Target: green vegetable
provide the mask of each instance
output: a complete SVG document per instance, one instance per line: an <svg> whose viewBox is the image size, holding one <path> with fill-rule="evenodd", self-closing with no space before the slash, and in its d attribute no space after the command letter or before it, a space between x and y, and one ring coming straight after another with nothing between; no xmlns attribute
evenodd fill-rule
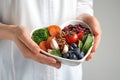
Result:
<svg viewBox="0 0 120 80"><path fill-rule="evenodd" d="M82 50L84 53L88 53L87 52L92 45L93 39L93 38L92 34L88 34L85 42L82 48Z"/></svg>
<svg viewBox="0 0 120 80"><path fill-rule="evenodd" d="M51 55L52 53L53 55L61 57L62 56L59 50L54 49L51 51Z"/></svg>
<svg viewBox="0 0 120 80"><path fill-rule="evenodd" d="M84 35L82 39L82 43L84 44L87 38L87 35Z"/></svg>
<svg viewBox="0 0 120 80"><path fill-rule="evenodd" d="M82 41L80 39L78 42L78 47L81 49L83 45Z"/></svg>
<svg viewBox="0 0 120 80"><path fill-rule="evenodd" d="M32 35L32 39L38 44L42 41L46 40L49 36L49 33L47 29L37 29L39 30L35 30Z"/></svg>

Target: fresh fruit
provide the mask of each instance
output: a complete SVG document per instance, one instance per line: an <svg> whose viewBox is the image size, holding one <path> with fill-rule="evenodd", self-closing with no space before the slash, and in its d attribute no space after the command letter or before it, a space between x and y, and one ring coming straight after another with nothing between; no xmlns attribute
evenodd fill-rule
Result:
<svg viewBox="0 0 120 80"><path fill-rule="evenodd" d="M41 41L43 42L40 42L39 46L42 50L47 51L46 45L46 41Z"/></svg>
<svg viewBox="0 0 120 80"><path fill-rule="evenodd" d="M78 57L74 54L72 54L72 59L77 60L78 60Z"/></svg>
<svg viewBox="0 0 120 80"><path fill-rule="evenodd" d="M53 38L54 37L49 37L46 41L46 47L47 49L51 49L51 44L50 46L51 41Z"/></svg>
<svg viewBox="0 0 120 80"><path fill-rule="evenodd" d="M77 32L70 32L70 33L66 35L66 41L70 44L77 42L78 38L77 34L75 33Z"/></svg>
<svg viewBox="0 0 120 80"><path fill-rule="evenodd" d="M68 60L69 56L69 53L65 53L67 54L62 54L63 59L64 58L67 58Z"/></svg>
<svg viewBox="0 0 120 80"><path fill-rule="evenodd" d="M84 53L88 53L87 52L92 45L93 39L92 35L90 34L88 34L85 42L82 48L82 50Z"/></svg>
<svg viewBox="0 0 120 80"><path fill-rule="evenodd" d="M77 56L73 53L69 53L69 59L78 60Z"/></svg>
<svg viewBox="0 0 120 80"><path fill-rule="evenodd" d="M86 53L82 52L77 55L78 59L82 59L85 55L85 54Z"/></svg>
<svg viewBox="0 0 120 80"><path fill-rule="evenodd" d="M69 49L69 50L73 50L74 49L70 44Z"/></svg>
<svg viewBox="0 0 120 80"><path fill-rule="evenodd" d="M55 25L49 25L51 26L47 26L49 27L47 28L51 36L56 36L60 31L61 30L59 26Z"/></svg>
<svg viewBox="0 0 120 80"><path fill-rule="evenodd" d="M74 51L74 54L78 55L80 53L80 49L79 48L75 48L71 51Z"/></svg>
<svg viewBox="0 0 120 80"><path fill-rule="evenodd" d="M78 39L81 40L82 40L83 36L84 36L84 32L82 30L79 34L78 32Z"/></svg>
<svg viewBox="0 0 120 80"><path fill-rule="evenodd" d="M61 56L64 58L77 60L80 58L78 57L80 53L80 49L78 47L74 47L74 49L73 46L71 46L73 48L70 50L66 53Z"/></svg>
<svg viewBox="0 0 120 80"><path fill-rule="evenodd" d="M77 45L74 43L70 45L71 47L76 48L77 48Z"/></svg>

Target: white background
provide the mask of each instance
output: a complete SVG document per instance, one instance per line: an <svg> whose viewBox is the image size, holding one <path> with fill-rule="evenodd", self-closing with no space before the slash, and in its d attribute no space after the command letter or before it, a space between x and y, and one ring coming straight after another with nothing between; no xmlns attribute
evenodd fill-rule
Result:
<svg viewBox="0 0 120 80"><path fill-rule="evenodd" d="M102 32L102 38L101 43L98 49L97 50L96 54L94 55L93 59L88 62L85 61L83 64L83 80L120 80L120 0L94 0L94 6L95 16L97 17L101 24Z"/></svg>

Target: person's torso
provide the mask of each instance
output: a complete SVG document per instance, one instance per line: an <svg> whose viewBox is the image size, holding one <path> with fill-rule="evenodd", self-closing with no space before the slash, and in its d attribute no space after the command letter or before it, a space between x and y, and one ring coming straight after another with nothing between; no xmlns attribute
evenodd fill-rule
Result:
<svg viewBox="0 0 120 80"><path fill-rule="evenodd" d="M4 0L2 6L3 4L3 9L4 9L2 13L2 18L3 22L11 24L18 24L16 25L20 24L31 27L46 26L51 24L55 24L60 25L67 20L72 19L74 19L76 14L76 1L78 0L30 0L32 1L26 0Z"/></svg>
<svg viewBox="0 0 120 80"><path fill-rule="evenodd" d="M0 3L0 17L2 22L8 24L22 25L27 27L31 30L37 27L45 27L51 24L61 25L63 23L68 20L74 19L76 18L76 14L77 0L1 0ZM62 67L60 70L56 70L55 68L44 65L41 64L24 58L17 47L13 42L9 41L0 40L0 80L78 80L76 79L81 80L81 65L74 67L72 67L64 65ZM80 0L83 1L85 0ZM77 75L76 73L77 71Z"/></svg>

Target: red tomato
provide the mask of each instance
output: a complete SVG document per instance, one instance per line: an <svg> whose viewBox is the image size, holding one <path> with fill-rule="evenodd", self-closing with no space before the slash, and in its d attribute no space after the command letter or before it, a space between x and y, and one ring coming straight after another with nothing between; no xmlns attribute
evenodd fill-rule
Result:
<svg viewBox="0 0 120 80"><path fill-rule="evenodd" d="M84 36L84 32L83 31L79 33L78 34L78 39L81 40L82 40L83 36Z"/></svg>
<svg viewBox="0 0 120 80"><path fill-rule="evenodd" d="M70 32L70 33L66 35L66 41L70 44L75 43L78 39L78 34L77 36L76 32Z"/></svg>

